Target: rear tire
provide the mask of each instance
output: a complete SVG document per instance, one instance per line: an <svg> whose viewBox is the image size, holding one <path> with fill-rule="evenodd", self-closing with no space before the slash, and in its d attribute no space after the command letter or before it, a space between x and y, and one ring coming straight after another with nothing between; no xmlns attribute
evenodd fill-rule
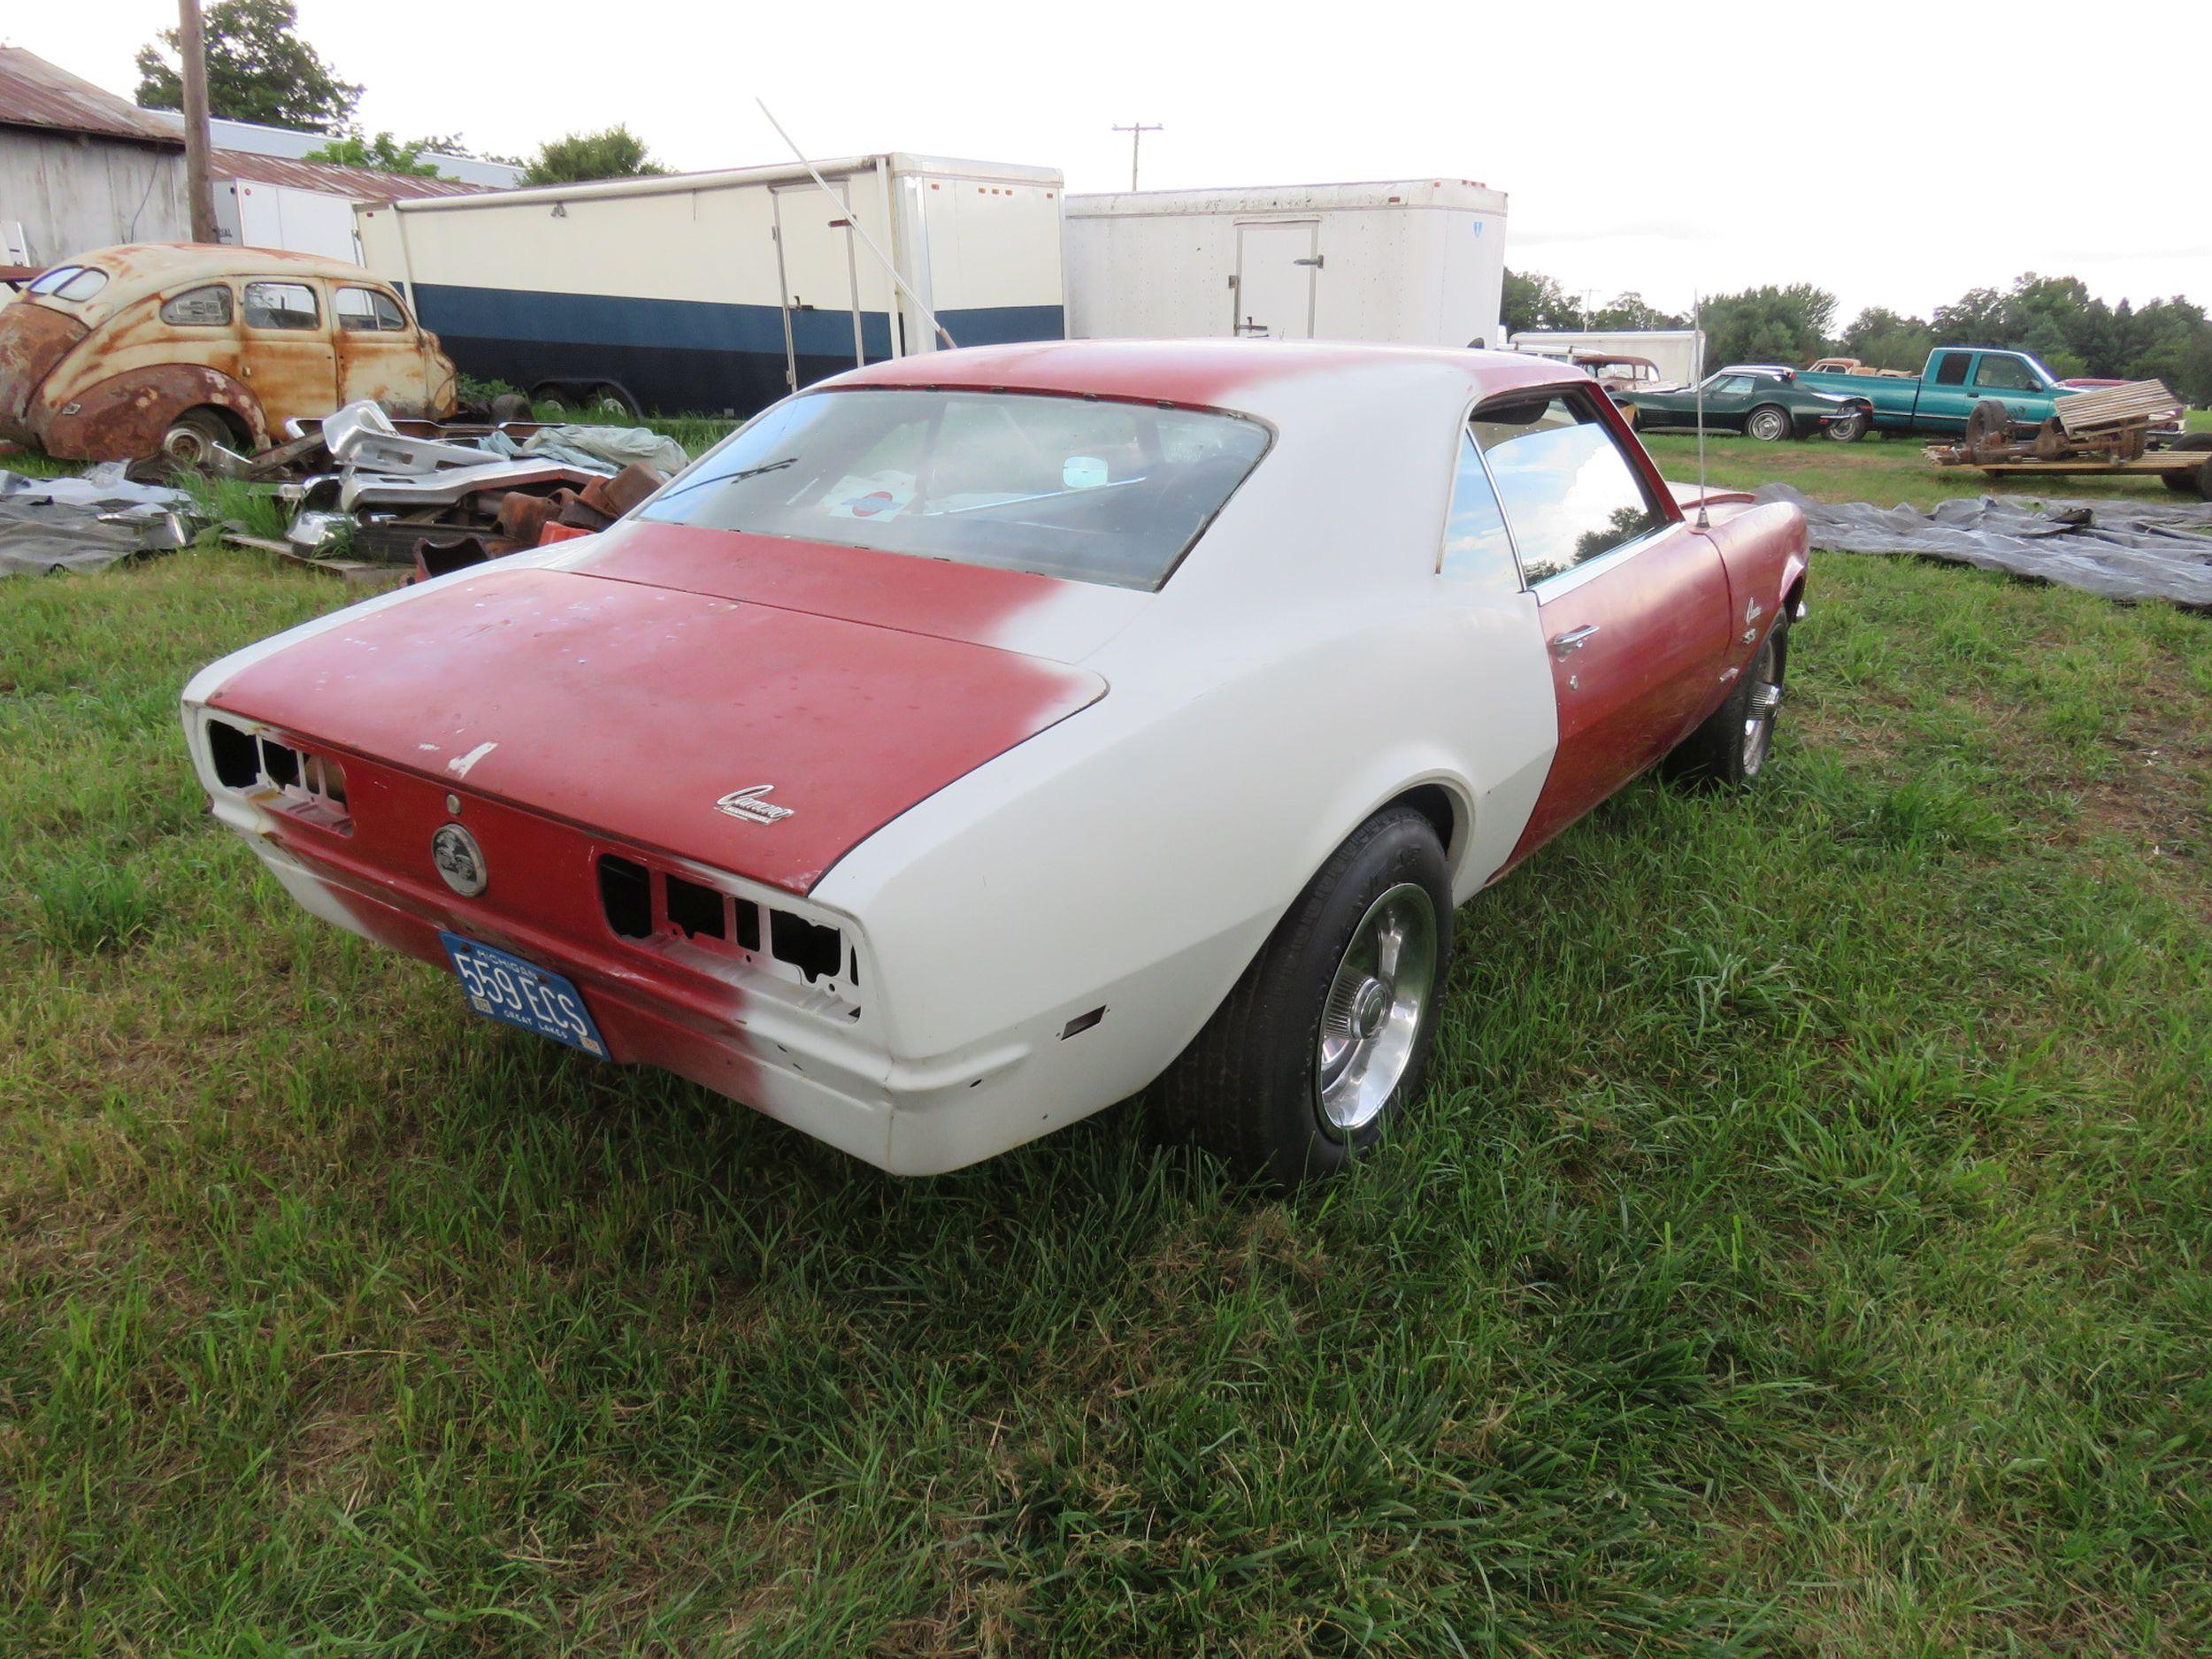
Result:
<svg viewBox="0 0 2212 1659"><path fill-rule="evenodd" d="M1306 887L1211 1019L1154 1087L1148 1101L1154 1131L1163 1139L1198 1145L1222 1158L1238 1177L1284 1187L1336 1174L1357 1161L1389 1132L1420 1092L1431 1051L1449 961L1453 908L1443 849L1429 820L1410 808L1393 807L1377 814L1345 841Z"/></svg>
<svg viewBox="0 0 2212 1659"><path fill-rule="evenodd" d="M1865 436L1871 424L1870 416L1863 411L1855 411L1831 422L1826 428L1826 436L1832 441L1846 443L1856 442Z"/></svg>
<svg viewBox="0 0 2212 1659"><path fill-rule="evenodd" d="M1793 421L1788 411L1779 406L1769 404L1754 409L1746 418L1745 433L1752 438L1763 442L1778 442L1791 438L1793 431Z"/></svg>
<svg viewBox="0 0 2212 1659"><path fill-rule="evenodd" d="M628 421L635 419L640 413L634 402L621 388L611 383L603 383L592 388L584 412L593 419Z"/></svg>
<svg viewBox="0 0 2212 1659"><path fill-rule="evenodd" d="M1788 649L1786 618L1778 618L1722 705L1661 762L1662 773L1673 780L1729 788L1745 787L1761 775L1769 758L1783 694Z"/></svg>

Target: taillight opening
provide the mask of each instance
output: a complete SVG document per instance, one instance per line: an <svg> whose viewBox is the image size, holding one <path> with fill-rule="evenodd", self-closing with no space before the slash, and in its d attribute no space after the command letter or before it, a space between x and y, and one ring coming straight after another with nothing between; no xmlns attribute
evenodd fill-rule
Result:
<svg viewBox="0 0 2212 1659"><path fill-rule="evenodd" d="M603 917L615 936L634 941L658 941L693 948L813 986L842 979L849 991L858 987L858 964L840 927L728 892L610 851L596 858L596 875Z"/></svg>
<svg viewBox="0 0 2212 1659"><path fill-rule="evenodd" d="M323 827L350 833L347 787L342 765L334 757L289 744L266 733L254 733L227 721L211 719L205 726L211 759L219 783L237 793L269 796L264 803Z"/></svg>

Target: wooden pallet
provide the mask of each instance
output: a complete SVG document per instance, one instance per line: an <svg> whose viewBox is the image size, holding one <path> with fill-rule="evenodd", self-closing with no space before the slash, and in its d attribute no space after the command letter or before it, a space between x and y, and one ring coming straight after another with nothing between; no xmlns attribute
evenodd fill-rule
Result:
<svg viewBox="0 0 2212 1659"><path fill-rule="evenodd" d="M2072 437L2139 424L2145 426L2170 419L2183 406L2161 380L2151 380L2077 393L2056 400L2055 412L2065 434Z"/></svg>

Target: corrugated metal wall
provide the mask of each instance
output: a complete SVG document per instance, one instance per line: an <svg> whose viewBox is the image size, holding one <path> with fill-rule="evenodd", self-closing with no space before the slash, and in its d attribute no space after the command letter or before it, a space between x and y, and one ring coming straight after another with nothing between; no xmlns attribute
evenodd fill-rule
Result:
<svg viewBox="0 0 2212 1659"><path fill-rule="evenodd" d="M53 265L85 250L129 242L188 241L190 232L182 153L119 141L12 127L0 127L0 221L20 221L29 245L29 264Z"/></svg>

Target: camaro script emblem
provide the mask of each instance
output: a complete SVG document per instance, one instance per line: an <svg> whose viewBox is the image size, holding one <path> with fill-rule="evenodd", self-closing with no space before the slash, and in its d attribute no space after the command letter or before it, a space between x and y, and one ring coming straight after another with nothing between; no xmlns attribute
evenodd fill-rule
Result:
<svg viewBox="0 0 2212 1659"><path fill-rule="evenodd" d="M477 896L484 891L488 883L488 872L481 850L472 835L460 825L449 823L435 831L431 842L433 861L448 887L463 896Z"/></svg>
<svg viewBox="0 0 2212 1659"><path fill-rule="evenodd" d="M748 787L724 795L715 803L718 810L749 822L764 825L772 824L793 815L795 810L764 799L772 791L773 785L761 784Z"/></svg>

